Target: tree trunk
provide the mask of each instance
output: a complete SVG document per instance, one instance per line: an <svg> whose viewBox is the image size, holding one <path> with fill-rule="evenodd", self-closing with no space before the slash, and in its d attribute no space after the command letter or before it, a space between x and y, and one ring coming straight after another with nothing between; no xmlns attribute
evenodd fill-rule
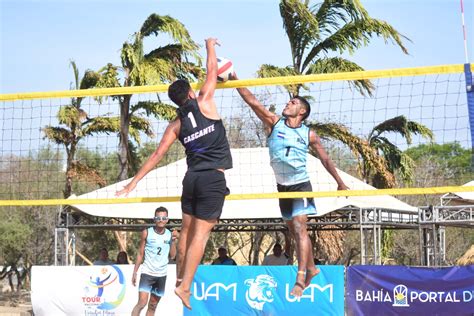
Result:
<svg viewBox="0 0 474 316"><path fill-rule="evenodd" d="M114 236L115 236L119 246L119 251L127 251L127 232L125 231L114 231Z"/></svg>
<svg viewBox="0 0 474 316"><path fill-rule="evenodd" d="M261 246L263 239L263 232L256 231L253 237L253 241L251 249L251 259L250 261L251 265L259 265L259 255Z"/></svg>
<svg viewBox="0 0 474 316"><path fill-rule="evenodd" d="M313 255L317 258L326 260L327 263L331 264L339 261L343 254L343 245L346 233L344 231L334 230L327 231L316 231L316 239L314 245L314 251Z"/></svg>
<svg viewBox="0 0 474 316"><path fill-rule="evenodd" d="M71 147L68 151L66 147L67 154L66 173L66 177L65 188L63 192L64 198L67 199L72 193L72 178L71 171L76 151L76 145L73 140L72 144L71 142Z"/></svg>
<svg viewBox="0 0 474 316"><path fill-rule="evenodd" d="M125 95L120 103L120 121L119 144L119 150L118 154L119 158L119 164L120 172L119 170L118 180L121 181L128 179L129 159L129 148L128 143L129 137L129 133L130 115L129 110L131 95Z"/></svg>
<svg viewBox="0 0 474 316"><path fill-rule="evenodd" d="M129 137L130 115L130 103L131 95L125 95L120 103L120 121L119 144L119 171L118 180L121 181L128 179L128 173L130 160L129 147ZM119 247L120 251L127 251L127 233L122 231L115 231L114 234L117 240Z"/></svg>

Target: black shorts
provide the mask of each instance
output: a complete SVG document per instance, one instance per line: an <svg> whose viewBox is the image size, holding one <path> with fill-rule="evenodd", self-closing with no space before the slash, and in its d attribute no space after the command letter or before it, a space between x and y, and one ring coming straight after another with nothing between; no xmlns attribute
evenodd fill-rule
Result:
<svg viewBox="0 0 474 316"><path fill-rule="evenodd" d="M195 171L187 171L182 183L183 185L183 189L181 199L181 204L183 213L189 214L201 219L216 219L220 218L225 198L225 196L229 194L229 190L226 186L226 181L224 173L218 170L212 169L211 170Z"/></svg>
<svg viewBox="0 0 474 316"><path fill-rule="evenodd" d="M293 217L303 215L312 215L316 214L316 209L315 204L313 198L297 198L295 199L279 199L279 203L282 216L284 220L291 220ZM305 182L293 185L288 185L288 186L277 184L277 188L278 192L312 192L312 186L310 181Z"/></svg>
<svg viewBox="0 0 474 316"><path fill-rule="evenodd" d="M150 293L156 296L161 297L164 295L166 282L166 276L157 277L142 273L140 277L139 288L139 292L145 292Z"/></svg>

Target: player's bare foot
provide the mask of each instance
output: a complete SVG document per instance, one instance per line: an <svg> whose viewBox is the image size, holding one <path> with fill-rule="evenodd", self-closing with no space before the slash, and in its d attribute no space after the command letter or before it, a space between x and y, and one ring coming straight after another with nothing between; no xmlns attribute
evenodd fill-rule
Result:
<svg viewBox="0 0 474 316"><path fill-rule="evenodd" d="M302 283L298 282L296 282L293 288L290 293L290 295L297 297L301 297L303 293L304 289L304 285Z"/></svg>
<svg viewBox="0 0 474 316"><path fill-rule="evenodd" d="M317 267L313 267L315 268L307 269L306 271L305 284L305 288L309 286L310 285L313 278L320 273L320 269Z"/></svg>
<svg viewBox="0 0 474 316"><path fill-rule="evenodd" d="M188 289L188 291L186 291L180 288L180 286L176 288L175 288L174 292L181 300L183 305L190 310L192 309L190 303L190 297L191 293Z"/></svg>

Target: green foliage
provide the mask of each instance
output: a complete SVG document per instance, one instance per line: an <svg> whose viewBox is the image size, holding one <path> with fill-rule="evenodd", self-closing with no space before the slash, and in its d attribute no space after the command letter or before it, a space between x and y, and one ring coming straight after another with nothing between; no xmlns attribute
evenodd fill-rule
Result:
<svg viewBox="0 0 474 316"><path fill-rule="evenodd" d="M131 106L130 113L134 113L140 110L144 110L147 117L148 116L152 115L158 119L170 121L175 119L177 115L176 112L176 107L165 103L150 101L140 101L136 104Z"/></svg>
<svg viewBox="0 0 474 316"><path fill-rule="evenodd" d="M399 46L404 54L408 53L401 40L409 40L386 22L371 17L358 0L325 0L320 3L313 4L308 0L280 0L280 12L283 22L283 26L289 39L292 58L292 67L296 74L309 74L363 70L363 68L352 62L339 57L334 59L330 54L354 53L357 49L368 46L372 37L381 37L386 42L390 41ZM360 80L352 83L360 93L371 95L374 87L369 81ZM271 77L277 74L281 75L285 68L281 68L281 71L273 72L267 71L270 65L262 65L258 76L265 77ZM288 86L289 93L294 96L299 94L300 86Z"/></svg>
<svg viewBox="0 0 474 316"><path fill-rule="evenodd" d="M434 143L430 144L422 144L408 149L404 152L414 160L417 166L426 168L431 165L436 170L437 174L436 178L444 180L443 184L446 185L456 184L461 185L471 180L473 176L471 161L472 153L470 149L465 149L457 142L451 142L453 143L438 144ZM435 172L431 174L435 177Z"/></svg>
<svg viewBox="0 0 474 316"><path fill-rule="evenodd" d="M0 221L0 252L3 256L3 260L2 265L8 265L6 266L17 264L20 259L24 256L25 249L31 236L32 231L28 225L23 223L17 218L14 217L9 219L8 221ZM0 216L5 219L7 214L1 214L5 212L0 210Z"/></svg>

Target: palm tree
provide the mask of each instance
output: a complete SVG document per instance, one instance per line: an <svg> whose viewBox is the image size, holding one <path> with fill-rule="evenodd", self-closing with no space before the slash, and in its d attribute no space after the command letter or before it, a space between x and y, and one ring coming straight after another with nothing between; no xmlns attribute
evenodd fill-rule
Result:
<svg viewBox="0 0 474 316"><path fill-rule="evenodd" d="M67 157L66 166L66 180L65 187L63 191L64 198L68 198L72 192L72 184L74 178L82 179L94 182L102 186L106 184L104 179L100 176L98 172L77 160L76 155L79 143L85 137L95 134L102 133L117 132L119 128L118 121L112 118L100 117L90 118L86 112L80 107L84 98L79 97L77 98L72 98L70 105L61 106L57 114L58 121L62 126L53 126L49 125L43 128L44 137L56 143L65 147ZM90 70L85 71L83 76L79 81L79 71L74 61L70 62L74 72L74 89L88 89L95 86L100 77L98 73Z"/></svg>
<svg viewBox="0 0 474 316"><path fill-rule="evenodd" d="M398 171L402 180L406 183L411 183L413 179L413 172L415 164L412 158L403 151L396 145L390 142L388 138L382 135L385 133L399 133L405 140L409 146L412 142L412 135L418 135L429 140L431 143L434 139L433 133L429 128L422 124L414 121L408 120L405 116L401 115L387 120L375 126L368 135L367 140L370 146L375 149L378 155L383 157L388 171L393 174ZM369 180L372 185L377 188L390 188L394 186L389 185L380 179L380 175L375 167L370 165L364 159L362 168L364 179Z"/></svg>
<svg viewBox="0 0 474 316"><path fill-rule="evenodd" d="M311 5L309 0L280 0L280 13L283 21L283 25L290 43L292 59L292 66L280 67L266 64L262 65L258 71L259 77L268 77L294 75L302 75L358 71L364 70L361 66L345 58L330 56L330 53L341 54L345 52L353 53L358 49L368 45L373 36L382 37L386 42L391 41L398 45L404 53L408 53L401 39L410 40L399 33L391 25L384 21L372 18L358 0L324 0L323 2ZM361 94L373 95L374 85L368 80L359 80L352 83ZM301 88L307 88L300 84L286 87L291 97L299 95Z"/></svg>
<svg viewBox="0 0 474 316"><path fill-rule="evenodd" d="M199 46L193 41L183 24L170 16L162 16L153 13L146 20L139 31L134 34L131 41L124 43L121 52L121 68L109 64L100 71L103 79L98 82L97 87L124 87L148 85L174 81L178 78L185 78L191 81L203 76L203 71L201 67L201 58L197 52ZM175 111L173 106L163 103L158 96L158 101L148 101L131 104L132 95L112 96L119 101L120 109L119 154L118 152L120 169L118 180L125 180L133 170L131 167L134 155L129 139L130 134L139 145L139 131L143 131L149 135L153 134L146 116L152 115L158 118L169 120L175 118ZM157 36L162 33L172 39L173 43L159 47L146 54L144 52L144 39L152 35ZM124 77L122 85L119 81L119 69ZM194 59L196 63L189 61Z"/></svg>

